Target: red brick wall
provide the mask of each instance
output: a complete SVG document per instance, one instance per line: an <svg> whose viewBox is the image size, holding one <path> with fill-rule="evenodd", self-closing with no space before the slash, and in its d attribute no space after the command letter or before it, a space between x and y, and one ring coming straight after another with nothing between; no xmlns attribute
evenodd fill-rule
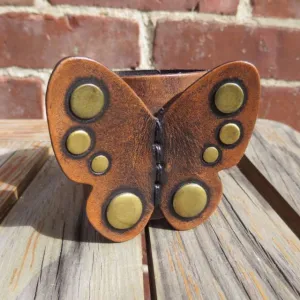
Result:
<svg viewBox="0 0 300 300"><path fill-rule="evenodd" d="M262 79L262 101L260 117L272 119L284 122L300 130L300 52L300 4L299 0L155 0L0 0L0 118L45 118L44 95L51 70L58 60L66 56L81 55L93 58L112 68L120 69L139 68L211 68L229 60L247 60L258 66Z"/></svg>

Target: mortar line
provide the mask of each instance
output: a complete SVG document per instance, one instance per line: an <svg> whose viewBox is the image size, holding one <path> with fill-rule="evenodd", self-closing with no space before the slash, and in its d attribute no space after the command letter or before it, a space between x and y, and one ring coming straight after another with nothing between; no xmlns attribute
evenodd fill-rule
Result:
<svg viewBox="0 0 300 300"><path fill-rule="evenodd" d="M300 81L292 81L282 80L270 79L266 79L262 78L261 81L261 85L265 87L288 87L295 88L293 87L300 88Z"/></svg>
<svg viewBox="0 0 300 300"><path fill-rule="evenodd" d="M251 0L240 0L238 5L236 17L239 22L246 22L252 19L253 17L252 13L252 9Z"/></svg>
<svg viewBox="0 0 300 300"><path fill-rule="evenodd" d="M152 11L146 12L133 9L111 8L107 8L91 6L76 6L66 5L48 6L44 5L28 7L22 6L17 7L13 6L0 6L0 15L2 14L14 12L18 13L45 14L55 17L61 17L71 15L104 16L127 19L130 20L139 21L144 18L148 18L152 21L154 26L159 21L167 20L180 21L193 21L216 22L227 24L235 24L244 25L250 27L266 27L285 28L300 29L300 24L299 19L291 19L252 17L252 15L249 11L249 0L241 0L238 10L237 15L225 15L206 13L192 12Z"/></svg>
<svg viewBox="0 0 300 300"><path fill-rule="evenodd" d="M152 52L153 54L154 29L152 22L149 16L149 14L143 14L141 19L141 23L139 27L140 29L140 36L139 34L140 42L140 49L141 57L140 64L138 68L139 69L154 69L153 57Z"/></svg>
<svg viewBox="0 0 300 300"><path fill-rule="evenodd" d="M35 77L41 79L46 85L52 71L52 69L35 69L27 68L13 67L10 67L6 68L0 68L0 77L20 78ZM262 78L261 81L261 85L269 87L269 86L288 87L300 87L300 79L298 82L297 80L293 81L278 79L266 78ZM113 71L121 71L130 70L127 68L124 68L120 69L113 69ZM153 66L149 67L153 69Z"/></svg>

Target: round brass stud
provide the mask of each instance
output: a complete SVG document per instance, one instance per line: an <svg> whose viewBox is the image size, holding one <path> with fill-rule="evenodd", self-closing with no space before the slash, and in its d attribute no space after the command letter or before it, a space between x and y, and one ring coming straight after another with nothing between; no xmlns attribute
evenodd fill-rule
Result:
<svg viewBox="0 0 300 300"><path fill-rule="evenodd" d="M219 135L219 137L222 143L223 143L226 145L230 145L235 143L239 140L241 133L240 127L237 124L233 123L228 123L221 128Z"/></svg>
<svg viewBox="0 0 300 300"><path fill-rule="evenodd" d="M207 163L214 163L218 160L219 156L219 152L217 148L213 146L210 146L206 148L203 153L203 160Z"/></svg>
<svg viewBox="0 0 300 300"><path fill-rule="evenodd" d="M109 159L104 155L98 155L94 157L91 162L91 168L93 172L101 174L105 173L108 169L110 164Z"/></svg>
<svg viewBox="0 0 300 300"><path fill-rule="evenodd" d="M89 135L86 131L82 130L77 130L73 132L67 137L66 145L67 149L71 154L78 155L85 153L90 147L91 143L91 139Z"/></svg>
<svg viewBox="0 0 300 300"><path fill-rule="evenodd" d="M180 216L186 218L194 217L201 213L205 207L207 203L207 194L204 188L198 184L194 183L189 183L180 187L176 192L173 198L173 207L176 213Z"/></svg>
<svg viewBox="0 0 300 300"><path fill-rule="evenodd" d="M226 83L221 86L217 91L215 95L215 104L218 110L222 112L223 113L227 114L236 112L243 104L244 100L244 94L243 90L238 84L234 83Z"/></svg>
<svg viewBox="0 0 300 300"><path fill-rule="evenodd" d="M83 84L76 88L71 95L70 104L71 111L79 118L84 119L90 119L94 117L101 112L104 106L105 102L104 95L100 88L93 84Z"/></svg>
<svg viewBox="0 0 300 300"><path fill-rule="evenodd" d="M126 229L130 228L136 224L141 217L143 208L141 199L133 193L126 192L120 194L113 198L109 204L106 212L108 221L111 226L117 229Z"/></svg>

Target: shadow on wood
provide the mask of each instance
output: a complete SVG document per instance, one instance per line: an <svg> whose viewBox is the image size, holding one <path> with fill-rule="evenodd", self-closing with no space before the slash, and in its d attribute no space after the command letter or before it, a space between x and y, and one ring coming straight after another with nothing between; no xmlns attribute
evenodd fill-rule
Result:
<svg viewBox="0 0 300 300"><path fill-rule="evenodd" d="M0 155L0 223L10 209L20 197L23 192L49 157L49 148L46 143L38 142L20 143L16 141L1 142Z"/></svg>
<svg viewBox="0 0 300 300"><path fill-rule="evenodd" d="M86 200L92 187L72 182L63 174L54 157L50 157L35 178L32 170L30 178L17 187L14 188L15 176L8 176L7 173L13 173L20 169L20 164L16 164L14 169L11 165L7 167L7 172L0 174L2 183L1 198L9 193L11 194L11 201L6 201L6 206L12 206L17 200L16 196L26 188L23 194L16 204L11 210L1 224L2 227L17 227L31 226L40 234L60 239L82 242L105 243L113 243L103 237L92 227L87 218L85 211ZM16 150L12 155L20 157L20 161L26 157L36 155L37 150L33 149ZM9 209L3 205L2 201L3 214ZM13 186L16 193L10 191ZM10 154L5 154L7 158ZM29 183L33 178L33 182Z"/></svg>

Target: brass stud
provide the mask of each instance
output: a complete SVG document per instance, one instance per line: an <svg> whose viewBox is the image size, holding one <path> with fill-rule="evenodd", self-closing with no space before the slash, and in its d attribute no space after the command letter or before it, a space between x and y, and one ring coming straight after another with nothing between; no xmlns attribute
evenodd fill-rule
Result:
<svg viewBox="0 0 300 300"><path fill-rule="evenodd" d="M176 192L173 198L173 207L176 213L180 216L186 218L194 217L201 213L205 207L207 203L207 194L204 188L198 184L194 183L188 183L179 188Z"/></svg>
<svg viewBox="0 0 300 300"><path fill-rule="evenodd" d="M82 119L90 119L94 117L101 112L104 106L105 102L104 95L101 89L95 85L91 84L83 84L76 88L71 95L70 104L71 111L78 117Z"/></svg>
<svg viewBox="0 0 300 300"><path fill-rule="evenodd" d="M108 206L107 211L107 220L111 226L117 229L126 229L130 228L136 224L141 217L143 208L141 199L133 193L126 192L118 195L112 199Z"/></svg>
<svg viewBox="0 0 300 300"><path fill-rule="evenodd" d="M69 152L75 155L79 155L85 153L89 148L91 144L91 139L89 135L86 131L82 130L76 130L69 135L66 142L66 146Z"/></svg>
<svg viewBox="0 0 300 300"><path fill-rule="evenodd" d="M219 156L219 152L217 148L213 146L210 146L206 148L203 153L203 160L207 163L214 163L218 160Z"/></svg>
<svg viewBox="0 0 300 300"><path fill-rule="evenodd" d="M241 133L240 129L238 125L234 123L228 123L221 128L219 136L222 143L227 144L225 145L230 145L235 143L239 140Z"/></svg>
<svg viewBox="0 0 300 300"><path fill-rule="evenodd" d="M93 172L101 174L105 173L109 167L109 165L110 163L108 158L104 155L98 155L92 159L91 166L91 170L92 168Z"/></svg>
<svg viewBox="0 0 300 300"><path fill-rule="evenodd" d="M218 110L222 112L227 114L235 112L243 105L244 99L244 94L243 90L238 84L234 83L226 83L219 88L215 95L215 104Z"/></svg>

